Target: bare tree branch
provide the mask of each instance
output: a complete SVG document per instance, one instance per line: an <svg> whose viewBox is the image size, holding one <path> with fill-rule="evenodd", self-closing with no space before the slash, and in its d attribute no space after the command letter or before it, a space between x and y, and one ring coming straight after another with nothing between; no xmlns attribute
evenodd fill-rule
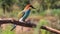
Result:
<svg viewBox="0 0 60 34"><path fill-rule="evenodd" d="M36 24L24 22L23 23L11 18L6 18L8 19L0 19L0 24L5 24L10 23L22 26L27 27L32 27L30 28L36 27ZM51 32L55 33L60 34L60 31L57 30L47 26L42 26L39 28L44 29Z"/></svg>
<svg viewBox="0 0 60 34"><path fill-rule="evenodd" d="M18 25L28 27L36 27L36 24L29 23L25 22L20 22L16 20L11 18L6 18L8 19L0 19L0 24L5 24L9 23Z"/></svg>
<svg viewBox="0 0 60 34"><path fill-rule="evenodd" d="M60 31L57 30L47 26L41 26L41 29L44 29L51 32L58 34L60 34Z"/></svg>

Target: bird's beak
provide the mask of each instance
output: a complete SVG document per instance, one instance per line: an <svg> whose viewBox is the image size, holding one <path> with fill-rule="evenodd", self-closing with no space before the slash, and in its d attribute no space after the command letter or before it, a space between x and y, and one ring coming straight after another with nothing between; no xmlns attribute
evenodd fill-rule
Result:
<svg viewBox="0 0 60 34"><path fill-rule="evenodd" d="M30 7L34 9L36 9L31 5Z"/></svg>

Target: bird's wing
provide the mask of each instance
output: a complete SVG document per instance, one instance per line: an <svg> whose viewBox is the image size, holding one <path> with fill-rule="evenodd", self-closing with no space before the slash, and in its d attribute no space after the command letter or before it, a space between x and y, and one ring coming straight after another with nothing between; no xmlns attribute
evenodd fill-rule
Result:
<svg viewBox="0 0 60 34"><path fill-rule="evenodd" d="M23 16L25 12L22 11L18 13L18 19L19 19Z"/></svg>

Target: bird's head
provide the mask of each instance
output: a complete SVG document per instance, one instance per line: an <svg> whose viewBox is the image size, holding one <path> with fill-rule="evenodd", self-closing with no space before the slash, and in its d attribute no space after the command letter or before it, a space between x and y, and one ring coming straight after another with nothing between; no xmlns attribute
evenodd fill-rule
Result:
<svg viewBox="0 0 60 34"><path fill-rule="evenodd" d="M35 9L31 4L27 4L25 8L26 9L31 9L31 8Z"/></svg>

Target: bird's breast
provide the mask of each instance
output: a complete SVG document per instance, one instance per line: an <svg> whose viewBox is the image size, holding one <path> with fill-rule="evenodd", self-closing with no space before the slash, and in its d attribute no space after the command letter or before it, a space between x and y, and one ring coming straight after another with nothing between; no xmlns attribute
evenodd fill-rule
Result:
<svg viewBox="0 0 60 34"><path fill-rule="evenodd" d="M30 12L30 10L27 10L24 15L23 18L24 19L25 19L29 16Z"/></svg>

